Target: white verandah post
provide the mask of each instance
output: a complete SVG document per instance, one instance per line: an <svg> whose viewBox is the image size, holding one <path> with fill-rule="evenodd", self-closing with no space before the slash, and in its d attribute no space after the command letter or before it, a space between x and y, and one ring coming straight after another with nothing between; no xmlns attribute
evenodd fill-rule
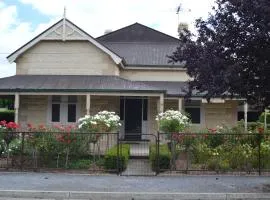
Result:
<svg viewBox="0 0 270 200"><path fill-rule="evenodd" d="M159 110L160 112L164 112L164 94L162 94L160 95L159 104Z"/></svg>
<svg viewBox="0 0 270 200"><path fill-rule="evenodd" d="M248 108L248 104L246 101L244 104L244 127L246 133L247 131L247 118Z"/></svg>
<svg viewBox="0 0 270 200"><path fill-rule="evenodd" d="M17 122L18 124L19 118L19 111L20 97L18 93L16 93L15 96L14 106L15 112L15 120L14 118L16 124Z"/></svg>
<svg viewBox="0 0 270 200"><path fill-rule="evenodd" d="M91 99L91 98L90 94L87 94L86 97L86 114L89 115L90 115Z"/></svg>
<svg viewBox="0 0 270 200"><path fill-rule="evenodd" d="M178 112L179 110L182 114L183 108L183 98L178 98Z"/></svg>

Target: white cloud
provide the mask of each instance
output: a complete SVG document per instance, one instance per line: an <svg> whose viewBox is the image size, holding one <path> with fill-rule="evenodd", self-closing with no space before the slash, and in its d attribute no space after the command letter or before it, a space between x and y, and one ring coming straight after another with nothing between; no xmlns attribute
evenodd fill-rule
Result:
<svg viewBox="0 0 270 200"><path fill-rule="evenodd" d="M97 36L102 35L106 29L111 29L115 30L135 22L139 22L150 26L154 24L158 25L159 30L173 36L177 36L177 24L178 22L176 13L176 9L180 2L183 5L184 11L179 14L180 21L182 21L190 23L200 16L205 17L211 9L214 0L166 0L168 1L160 0L113 0L82 0L78 1L72 0L57 0L59 1L51 0L42 1L30 0L19 0L23 3L31 5L33 8L46 15L60 18L62 17L64 5L67 9L67 17L73 21L92 35ZM191 13L186 11L191 8Z"/></svg>
<svg viewBox="0 0 270 200"><path fill-rule="evenodd" d="M44 1L30 0L18 0L22 3L30 5L34 9L50 18L48 23L41 24L33 31L31 21L27 22L24 22L19 19L17 15L17 9L21 8L14 6L7 6L3 3L0 2L0 19L6 19L0 21L0 46L1 52L11 52L18 48L23 44L45 29L54 22L62 17L64 5L67 9L67 18L69 19L91 35L95 37L102 35L106 29L116 30L123 27L131 24L137 22L150 26L160 31L168 34L177 37L177 30L178 18L176 14L176 9L180 2L182 3L184 10L179 15L180 22L181 21L189 23L192 30L192 22L199 17L206 17L211 9L214 0L166 0L135 0L82 0L78 1L72 0L48 0ZM0 54L0 78L15 73L15 69L14 65L7 64L5 60L6 55ZM191 8L191 12L187 11Z"/></svg>

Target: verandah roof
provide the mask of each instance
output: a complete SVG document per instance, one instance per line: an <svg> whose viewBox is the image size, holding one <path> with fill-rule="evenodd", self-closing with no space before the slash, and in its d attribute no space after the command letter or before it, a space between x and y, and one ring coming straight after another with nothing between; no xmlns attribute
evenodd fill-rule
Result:
<svg viewBox="0 0 270 200"><path fill-rule="evenodd" d="M153 86L149 83L137 81L132 81L116 76L97 76L75 75L16 75L11 77L1 78L0 81L0 92L131 92L154 93L159 93L170 94L170 88L164 88ZM183 84L179 83L179 87Z"/></svg>

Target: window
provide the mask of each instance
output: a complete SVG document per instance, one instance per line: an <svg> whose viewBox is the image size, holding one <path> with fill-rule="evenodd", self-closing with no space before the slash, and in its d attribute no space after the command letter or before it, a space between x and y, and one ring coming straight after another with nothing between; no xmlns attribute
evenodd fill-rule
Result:
<svg viewBox="0 0 270 200"><path fill-rule="evenodd" d="M77 96L68 96L68 110L67 114L68 122L76 122L76 110Z"/></svg>
<svg viewBox="0 0 270 200"><path fill-rule="evenodd" d="M200 101L195 101L195 100L193 101L185 102L185 112L189 115L189 119L190 118L192 123L195 124L200 124L201 122L201 114Z"/></svg>
<svg viewBox="0 0 270 200"><path fill-rule="evenodd" d="M76 122L76 104L68 104L68 122Z"/></svg>
<svg viewBox="0 0 270 200"><path fill-rule="evenodd" d="M60 110L61 96L52 96L52 104L51 121L54 122L60 122Z"/></svg>
<svg viewBox="0 0 270 200"><path fill-rule="evenodd" d="M261 112L251 111L247 113L247 122L255 122L259 119L260 113ZM244 112L242 111L238 111L238 121L243 120L244 120Z"/></svg>
<svg viewBox="0 0 270 200"><path fill-rule="evenodd" d="M256 108L250 105L248 107L247 118L247 122L255 122L259 119L260 113ZM239 103L238 108L238 121L243 120L244 120L244 105L241 101L241 103Z"/></svg>
<svg viewBox="0 0 270 200"><path fill-rule="evenodd" d="M51 121L54 122L60 122L60 104L54 104L53 102L52 107L52 112Z"/></svg>
<svg viewBox="0 0 270 200"><path fill-rule="evenodd" d="M67 123L72 123L76 122L78 115L78 108L79 108L77 100L77 96L52 96L51 99L51 111L50 109L51 116L50 121L52 122Z"/></svg>

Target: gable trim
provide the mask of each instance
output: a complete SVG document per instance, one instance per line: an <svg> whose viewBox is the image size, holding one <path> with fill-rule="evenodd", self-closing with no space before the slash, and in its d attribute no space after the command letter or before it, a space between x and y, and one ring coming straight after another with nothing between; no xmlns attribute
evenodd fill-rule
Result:
<svg viewBox="0 0 270 200"><path fill-rule="evenodd" d="M63 25L63 23L64 19L62 19L57 22L41 33L35 37L27 43L9 55L7 58L10 63L14 62L19 56L29 49L42 40L51 40L45 38L47 35L58 28ZM100 43L91 36L76 25L67 19L65 19L65 24L67 24L72 27L80 34L85 37L85 40L87 40L101 50L110 56L117 65L121 65L122 66L121 64L123 60L122 58L111 50L106 47Z"/></svg>

